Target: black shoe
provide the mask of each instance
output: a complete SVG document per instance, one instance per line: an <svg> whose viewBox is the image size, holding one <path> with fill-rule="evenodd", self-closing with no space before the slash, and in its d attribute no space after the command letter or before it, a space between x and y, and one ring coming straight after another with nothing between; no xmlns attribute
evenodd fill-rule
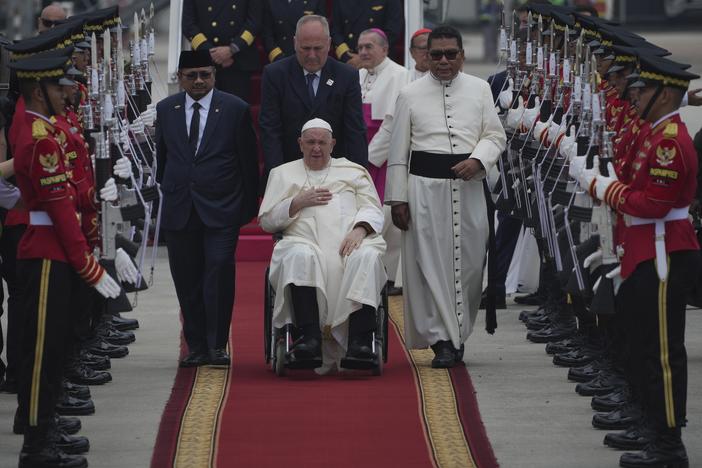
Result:
<svg viewBox="0 0 702 468"><path fill-rule="evenodd" d="M550 325L552 321L551 314L546 313L544 314L540 314L528 319L525 323L528 330L541 330L546 328Z"/></svg>
<svg viewBox="0 0 702 468"><path fill-rule="evenodd" d="M107 370L111 368L111 362L109 356L100 356L92 354L85 350L81 350L79 355L81 363L95 370L99 371L103 370Z"/></svg>
<svg viewBox="0 0 702 468"><path fill-rule="evenodd" d="M370 341L372 338L372 334L367 334L370 336L350 336L346 354L346 358L354 359L367 360L373 359L375 358Z"/></svg>
<svg viewBox="0 0 702 468"><path fill-rule="evenodd" d="M456 362L456 351L453 347L450 341L440 341L431 346L436 356L432 359L431 368L450 368L455 366Z"/></svg>
<svg viewBox="0 0 702 468"><path fill-rule="evenodd" d="M595 396L592 398L591 405L592 409L596 411L610 411L622 407L631 401L631 394L629 388L626 386L622 388L605 395Z"/></svg>
<svg viewBox="0 0 702 468"><path fill-rule="evenodd" d="M230 366L231 360L229 355L226 351L226 349L209 349L209 360L208 364L214 366L221 366L226 367Z"/></svg>
<svg viewBox="0 0 702 468"><path fill-rule="evenodd" d="M15 394L17 393L17 383L16 379L12 378L11 379L7 379L3 380L0 384L0 393Z"/></svg>
<svg viewBox="0 0 702 468"><path fill-rule="evenodd" d="M107 356L111 358L121 358L126 356L129 352L127 346L119 346L111 344L98 337L90 343L85 346L85 349L90 353L102 356Z"/></svg>
<svg viewBox="0 0 702 468"><path fill-rule="evenodd" d="M579 334L557 341L548 343L545 348L546 353L551 355L565 353L570 351L581 346L585 345L587 340L585 336L581 334Z"/></svg>
<svg viewBox="0 0 702 468"><path fill-rule="evenodd" d="M134 319L130 319L115 315L111 317L111 323L114 328L120 331L127 331L134 330L139 328L139 324L138 320Z"/></svg>
<svg viewBox="0 0 702 468"><path fill-rule="evenodd" d="M322 355L321 344L320 340L313 336L309 337L302 336L294 342L292 349L288 353L289 358L293 360L313 360L320 359Z"/></svg>
<svg viewBox="0 0 702 468"><path fill-rule="evenodd" d="M79 361L74 363L69 367L66 368L64 374L69 381L79 384L86 385L102 385L112 380L112 377L110 373L105 371L97 371Z"/></svg>
<svg viewBox="0 0 702 468"><path fill-rule="evenodd" d="M537 292L521 296L516 296L514 299L515 303L525 305L530 305L537 306L541 305L545 302L545 298L542 294L537 291Z"/></svg>
<svg viewBox="0 0 702 468"><path fill-rule="evenodd" d="M527 333L527 339L534 343L547 343L555 341L559 341L571 336L577 332L575 324L567 322L565 323L555 323L540 330L535 330Z"/></svg>
<svg viewBox="0 0 702 468"><path fill-rule="evenodd" d="M538 309L522 310L519 315L519 320L526 323L529 320L546 314L546 311L544 307L539 307Z"/></svg>
<svg viewBox="0 0 702 468"><path fill-rule="evenodd" d="M620 375L607 372L603 372L590 382L576 384L576 392L582 396L590 396L603 395L614 391L622 387L627 384Z"/></svg>
<svg viewBox="0 0 702 468"><path fill-rule="evenodd" d="M659 445L656 441L645 447L643 451L639 452L628 452L623 454L620 458L620 467L627 468L689 468L689 460L685 448L681 441L677 447L666 447Z"/></svg>
<svg viewBox="0 0 702 468"><path fill-rule="evenodd" d="M82 399L86 400L91 398L90 390L88 386L75 383L71 382L64 378L62 385L63 389L63 393L78 399Z"/></svg>
<svg viewBox="0 0 702 468"><path fill-rule="evenodd" d="M602 357L602 350L588 347L584 347L582 348L574 349L568 352L560 354L556 354L553 359L554 365L565 367L579 367L590 363Z"/></svg>
<svg viewBox="0 0 702 468"><path fill-rule="evenodd" d="M73 417L66 417L55 415L55 425L58 430L70 435L78 433L82 427L81 421L77 418ZM15 415L13 425L13 434L24 434L26 423L19 419L17 413Z"/></svg>
<svg viewBox="0 0 702 468"><path fill-rule="evenodd" d="M589 382L598 376L601 371L608 371L612 369L612 363L610 360L602 358L591 362L583 366L577 367L571 367L568 372L568 379L577 382Z"/></svg>
<svg viewBox="0 0 702 468"><path fill-rule="evenodd" d="M65 453L74 455L75 454L80 454L88 452L90 448L90 446L88 438L83 436L72 436L55 428L53 430L49 431L48 438L50 442L54 444L57 448Z"/></svg>
<svg viewBox="0 0 702 468"><path fill-rule="evenodd" d="M71 416L90 415L95 413L95 407L92 400L81 400L68 396L64 396L56 405L55 410L57 414L64 416Z"/></svg>
<svg viewBox="0 0 702 468"><path fill-rule="evenodd" d="M209 364L209 355L202 351L192 351L184 358L179 362L179 367L186 368L193 367L197 367Z"/></svg>
<svg viewBox="0 0 702 468"><path fill-rule="evenodd" d="M643 424L631 426L624 431L611 433L606 434L603 443L605 445L615 449L624 450L643 450L652 442L654 434L648 427Z"/></svg>
<svg viewBox="0 0 702 468"><path fill-rule="evenodd" d="M135 341L135 336L132 332L128 331L120 331L110 326L106 327L98 331L98 336L102 338L105 341L113 345L119 346L123 346L131 344Z"/></svg>
<svg viewBox="0 0 702 468"><path fill-rule="evenodd" d="M624 429L638 423L642 417L642 410L637 404L628 404L606 413L598 413L593 415L592 426L598 429L611 430Z"/></svg>
<svg viewBox="0 0 702 468"><path fill-rule="evenodd" d="M88 464L85 457L78 455L68 455L51 444L38 451L27 451L23 446L19 459L19 468L87 468Z"/></svg>

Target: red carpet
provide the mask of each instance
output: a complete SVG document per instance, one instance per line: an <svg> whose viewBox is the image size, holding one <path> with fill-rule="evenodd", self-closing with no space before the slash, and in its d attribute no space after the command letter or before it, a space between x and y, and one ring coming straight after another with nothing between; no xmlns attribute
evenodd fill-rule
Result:
<svg viewBox="0 0 702 468"><path fill-rule="evenodd" d="M245 262L237 265L237 293L231 340L233 365L226 384L222 391L212 389L210 373L224 371L201 368L198 372L179 370L171 398L165 410L152 461L152 467L192 466L192 459L203 460L200 466L237 467L396 467L471 466L492 467L497 465L483 428L469 375L463 367L449 372L426 369L425 354L406 353L396 330L391 326L389 359L381 378L363 374L318 377L310 371L290 371L286 378L277 377L264 362L262 332L263 276L267 263ZM203 409L198 387L205 387L204 393L223 395L221 404L213 400L210 408ZM193 431L201 431L198 448L189 449L183 440L193 440ZM441 412L445 407L459 422L442 424ZM439 385L452 397L429 401ZM200 424L191 414L201 412L215 416ZM200 458L182 456L184 451L207 452ZM198 407L186 417L182 416L193 401ZM188 437L178 439L181 432L189 432ZM463 458L456 454L462 450L468 455ZM434 375L445 379L432 381ZM465 460L456 465L452 460Z"/></svg>

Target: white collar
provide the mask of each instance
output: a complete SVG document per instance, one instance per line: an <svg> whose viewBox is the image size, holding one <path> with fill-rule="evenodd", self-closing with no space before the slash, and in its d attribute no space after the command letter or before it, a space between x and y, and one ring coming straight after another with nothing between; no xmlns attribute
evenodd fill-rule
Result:
<svg viewBox="0 0 702 468"><path fill-rule="evenodd" d="M375 68L371 68L367 69L368 74L379 74L386 68L387 68L391 61L392 60L387 57L385 57L383 61L378 64Z"/></svg>
<svg viewBox="0 0 702 468"><path fill-rule="evenodd" d="M53 126L54 124L49 117L37 112L29 110L25 110L25 112L31 114L40 118L51 124Z"/></svg>
<svg viewBox="0 0 702 468"><path fill-rule="evenodd" d="M200 99L196 101L190 95L186 93L186 110L191 109L193 104L197 101L205 112L208 112L211 102L213 94L213 90L212 90Z"/></svg>
<svg viewBox="0 0 702 468"><path fill-rule="evenodd" d="M449 86L460 77L461 72L459 71L457 75L453 78L450 80L442 80L435 76L433 73L429 72L430 75L433 80L443 86L444 85Z"/></svg>
<svg viewBox="0 0 702 468"><path fill-rule="evenodd" d="M305 78L308 75L313 74L317 76L319 78L321 78L321 69L316 72L310 72L306 70L303 68Z"/></svg>
<svg viewBox="0 0 702 468"><path fill-rule="evenodd" d="M657 120L651 127L653 129L655 128L661 123L667 119L672 117L677 114L679 114L679 109L676 109L676 110L665 115Z"/></svg>

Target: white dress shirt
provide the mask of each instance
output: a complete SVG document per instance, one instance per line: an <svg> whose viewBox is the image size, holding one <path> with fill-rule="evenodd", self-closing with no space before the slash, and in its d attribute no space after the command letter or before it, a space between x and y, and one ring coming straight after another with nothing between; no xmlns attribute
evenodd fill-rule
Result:
<svg viewBox="0 0 702 468"><path fill-rule="evenodd" d="M313 74L317 76L317 79L315 79L313 85L315 96L316 96L319 86L321 78L321 70L317 70L319 71L313 73L309 72L308 71L303 69L304 70L305 84L307 84L307 77L309 74Z"/></svg>
<svg viewBox="0 0 702 468"><path fill-rule="evenodd" d="M201 106L199 110L200 115L199 132L196 149L196 153L200 145L204 132L211 103L213 93L213 89L209 93L197 101L193 99L190 95L186 94L185 110L186 124L189 137L190 134L190 129L193 113L193 103L198 102Z"/></svg>

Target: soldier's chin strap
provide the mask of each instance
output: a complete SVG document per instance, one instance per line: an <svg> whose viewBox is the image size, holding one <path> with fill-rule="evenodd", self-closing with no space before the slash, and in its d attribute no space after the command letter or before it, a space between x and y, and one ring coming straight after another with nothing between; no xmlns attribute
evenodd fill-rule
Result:
<svg viewBox="0 0 702 468"><path fill-rule="evenodd" d="M49 95L46 87L45 80L44 82L43 80L39 82L40 89L44 97L44 99L47 105L47 109L50 117L57 115L55 110L49 98Z"/></svg>
<svg viewBox="0 0 702 468"><path fill-rule="evenodd" d="M662 84L658 84L655 92L643 112L641 116L642 120L646 120L648 115L650 112L655 102L662 92L664 88L663 84L661 83Z"/></svg>

